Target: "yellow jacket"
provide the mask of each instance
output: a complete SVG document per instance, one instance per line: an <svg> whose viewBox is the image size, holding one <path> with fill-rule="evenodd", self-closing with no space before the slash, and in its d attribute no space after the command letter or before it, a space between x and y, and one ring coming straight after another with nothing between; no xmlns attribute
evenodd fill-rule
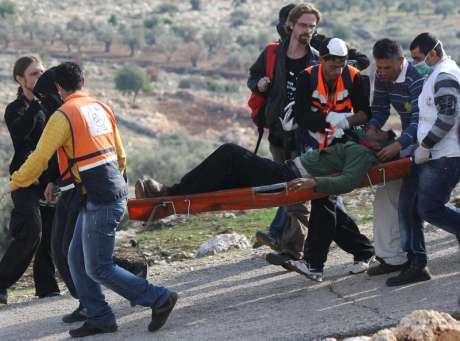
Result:
<svg viewBox="0 0 460 341"><path fill-rule="evenodd" d="M42 173L48 168L48 162L61 145L69 157L73 158L73 146L71 128L69 123L63 113L56 111L50 118L43 132L34 152L30 154L27 160L17 171L12 174L11 178L10 185L13 190L23 187L28 187L37 180ZM126 167L126 156L118 129L114 131L115 139L115 144L120 171L123 172ZM77 182L80 182L80 177L75 164L71 170Z"/></svg>

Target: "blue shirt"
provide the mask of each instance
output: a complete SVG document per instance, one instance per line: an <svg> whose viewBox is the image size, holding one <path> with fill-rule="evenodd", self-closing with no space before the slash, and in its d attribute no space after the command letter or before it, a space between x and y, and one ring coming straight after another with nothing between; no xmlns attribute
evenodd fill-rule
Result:
<svg viewBox="0 0 460 341"><path fill-rule="evenodd" d="M417 129L419 116L418 99L423 86L424 78L411 64L404 60L403 68L398 78L394 81L386 81L376 75L374 83L374 95L371 107L371 118L369 122L369 126L380 128L385 124L390 114L390 106L391 104L400 116L402 127L402 135L396 140L401 144L403 149L416 142L417 136Z"/></svg>

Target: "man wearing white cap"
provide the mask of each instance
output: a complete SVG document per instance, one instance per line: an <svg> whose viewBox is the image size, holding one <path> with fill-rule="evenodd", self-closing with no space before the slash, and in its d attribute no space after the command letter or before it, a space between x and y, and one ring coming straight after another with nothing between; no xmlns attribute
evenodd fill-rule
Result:
<svg viewBox="0 0 460 341"><path fill-rule="evenodd" d="M304 70L297 78L295 102L293 110L288 110L282 122L283 128L289 130L299 128L306 130L306 138L304 142L307 147L323 149L333 144L358 139L359 131L351 127L366 123L370 112L369 105L369 84L368 79L360 75L359 70L347 64L348 50L344 41L337 38L332 38L324 41L319 51L320 55L320 65L313 66ZM366 271L374 254L374 250L368 238L360 233L358 227L346 213L341 205L337 205L337 197L331 196L320 200L324 202L320 205L312 206L309 223L309 232L304 248L304 259L298 261L290 260L287 265L307 277L318 281L322 280L323 269L331 242L335 241L342 249L354 255L354 263L350 270L351 274Z"/></svg>

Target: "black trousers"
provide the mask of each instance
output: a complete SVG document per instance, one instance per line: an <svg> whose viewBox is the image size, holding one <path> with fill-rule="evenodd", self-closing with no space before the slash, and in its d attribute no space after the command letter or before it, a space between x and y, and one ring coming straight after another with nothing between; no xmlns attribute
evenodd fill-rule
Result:
<svg viewBox="0 0 460 341"><path fill-rule="evenodd" d="M51 247L53 260L60 275L73 298L79 299L71 275L68 263L68 251L74 232L76 223L81 205L82 205L80 191L78 187L63 192L56 203L56 209L51 238ZM137 269L136 264L125 259L120 259L114 256L114 262L119 266L134 273Z"/></svg>
<svg viewBox="0 0 460 341"><path fill-rule="evenodd" d="M56 209L52 232L51 243L51 247L53 260L56 267L70 293L74 298L78 299L75 287L72 280L68 264L68 251L73 234L81 203L81 198L79 188L75 188L62 192L56 204Z"/></svg>
<svg viewBox="0 0 460 341"><path fill-rule="evenodd" d="M235 188L267 185L287 181L294 179L298 176L288 163L277 163L269 159L260 157L249 151L237 145L231 144L224 144L217 149L195 168L182 177L179 183L171 186L168 190L168 195L176 195L200 193Z"/></svg>
<svg viewBox="0 0 460 341"><path fill-rule="evenodd" d="M338 246L345 251L353 255L355 261L367 260L374 255L374 249L370 241L365 235L361 234L357 225L337 204L335 195L329 197L312 200L308 234L304 247L304 259L317 269L323 269L332 241L335 241Z"/></svg>
<svg viewBox="0 0 460 341"><path fill-rule="evenodd" d="M37 186L30 187L16 190L11 194L14 206L11 215L9 230L10 234L13 239L2 259L0 262L0 289L6 289L12 286L25 272L35 254L33 269L35 287L37 296L44 296L52 292L60 292L55 277L55 271L50 252L50 238L54 213L54 208L50 207L40 207L39 202L41 189Z"/></svg>
<svg viewBox="0 0 460 341"><path fill-rule="evenodd" d="M301 176L290 161L283 163L278 163L268 159L262 158L247 150L237 145L231 144L224 144L217 149L199 165L182 177L179 183L172 185L168 190L168 195L175 195L190 194L242 187L259 186L288 181ZM312 201L312 209L309 222L309 228L307 240L304 245L304 258L321 269L327 258L330 244L334 241L344 250L354 255L355 260L362 260L370 258L374 254L374 250L368 238L360 233L358 228L352 219L342 210L336 207L335 196Z"/></svg>

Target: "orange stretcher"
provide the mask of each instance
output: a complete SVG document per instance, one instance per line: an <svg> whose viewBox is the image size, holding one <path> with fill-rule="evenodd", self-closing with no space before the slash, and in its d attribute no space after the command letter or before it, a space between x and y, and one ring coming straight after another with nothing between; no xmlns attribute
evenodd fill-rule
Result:
<svg viewBox="0 0 460 341"><path fill-rule="evenodd" d="M240 210L276 207L305 202L309 200L327 196L327 194L315 192L311 189L289 191L285 182L271 185L224 190L214 192L176 196L169 196L128 200L128 209L130 220L136 220L150 222L175 214L185 214L189 215L212 211ZM359 187L365 187L380 184L384 185L389 181L401 178L409 174L410 166L410 158L405 158L373 166L367 173L367 178L362 181Z"/></svg>

